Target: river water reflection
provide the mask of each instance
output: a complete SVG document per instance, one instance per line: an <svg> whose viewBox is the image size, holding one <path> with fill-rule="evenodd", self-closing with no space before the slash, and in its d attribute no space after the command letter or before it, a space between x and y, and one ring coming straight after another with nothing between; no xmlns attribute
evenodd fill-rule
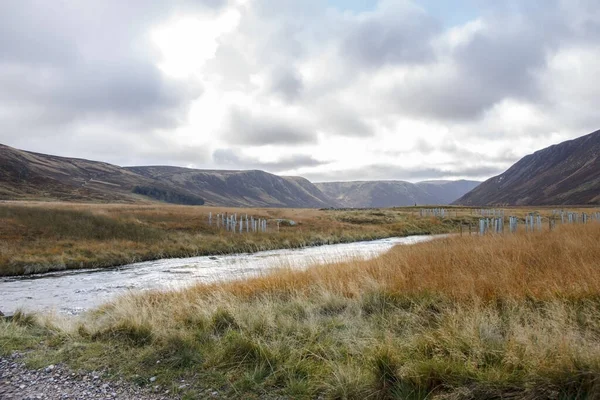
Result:
<svg viewBox="0 0 600 400"><path fill-rule="evenodd" d="M106 302L117 295L130 291L159 289L164 290L181 288L200 282L213 282L255 276L271 269L281 267L303 268L316 263L336 262L353 258L368 259L384 253L394 246L400 244L408 245L432 240L437 236L413 236L404 238L391 238L373 241L330 245L291 250L287 249L260 252L252 254L237 254L212 257L208 256L178 259L166 259L126 265L119 268L54 272L35 276L0 278L0 310L10 314L19 309L27 311L54 311L67 314L76 314Z"/></svg>

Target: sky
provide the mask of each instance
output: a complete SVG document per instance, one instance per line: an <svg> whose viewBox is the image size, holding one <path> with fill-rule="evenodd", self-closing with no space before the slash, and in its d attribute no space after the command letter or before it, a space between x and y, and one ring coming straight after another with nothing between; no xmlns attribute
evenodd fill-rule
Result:
<svg viewBox="0 0 600 400"><path fill-rule="evenodd" d="M149 2L145 0L86 2L75 0L5 0L0 3L0 143L29 151L110 162L119 165L170 165L206 169L259 169L282 175L300 175L314 181L466 179L483 180L500 173L531 152L599 129L600 86L596 82L600 65L600 8L595 0L437 0L177 0Z"/></svg>

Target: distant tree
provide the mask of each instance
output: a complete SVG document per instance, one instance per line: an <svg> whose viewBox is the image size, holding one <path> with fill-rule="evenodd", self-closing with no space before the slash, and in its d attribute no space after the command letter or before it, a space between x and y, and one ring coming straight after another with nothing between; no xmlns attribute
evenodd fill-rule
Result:
<svg viewBox="0 0 600 400"><path fill-rule="evenodd" d="M143 186L135 186L132 192L138 194L157 200L173 204L192 205L202 205L206 202L202 198L198 197L160 188Z"/></svg>

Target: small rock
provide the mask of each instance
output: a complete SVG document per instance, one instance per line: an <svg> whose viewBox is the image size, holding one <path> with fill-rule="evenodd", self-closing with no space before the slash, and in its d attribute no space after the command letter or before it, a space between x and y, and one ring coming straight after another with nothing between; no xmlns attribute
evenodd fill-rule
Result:
<svg viewBox="0 0 600 400"><path fill-rule="evenodd" d="M148 380L151 382L155 382L157 378L156 377L152 377Z"/></svg>

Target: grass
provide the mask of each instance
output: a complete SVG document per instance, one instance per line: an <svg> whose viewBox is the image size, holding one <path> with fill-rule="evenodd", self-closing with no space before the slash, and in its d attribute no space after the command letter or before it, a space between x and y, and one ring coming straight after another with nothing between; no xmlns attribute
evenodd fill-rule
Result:
<svg viewBox="0 0 600 400"><path fill-rule="evenodd" d="M293 248L324 244L376 239L385 237L448 232L455 231L460 222L474 218L468 215L442 219L418 218L412 209L343 211L299 209L245 209L158 205L112 205L56 203L10 202L0 204L0 275L20 275L67 269L110 267L136 262L163 258L250 252L282 248ZM271 221L269 233L232 234L208 225L208 212L248 214ZM295 226L282 225L277 233L273 220L279 218L291 219L297 222Z"/></svg>
<svg viewBox="0 0 600 400"><path fill-rule="evenodd" d="M156 375L158 383L192 399L204 396L207 390L217 389L224 395L235 398L425 399L596 399L600 393L600 223L583 226L562 226L552 232L482 237L456 237L410 246L399 246L377 259L316 266L304 271L286 269L248 280L198 286L175 292L155 292L128 295L74 320L59 322L53 318L38 318L36 324L23 314L14 323L0 322L1 348L30 347L32 363L68 362L72 367L108 371L146 385L150 377ZM177 383L183 379L191 385L179 390Z"/></svg>

